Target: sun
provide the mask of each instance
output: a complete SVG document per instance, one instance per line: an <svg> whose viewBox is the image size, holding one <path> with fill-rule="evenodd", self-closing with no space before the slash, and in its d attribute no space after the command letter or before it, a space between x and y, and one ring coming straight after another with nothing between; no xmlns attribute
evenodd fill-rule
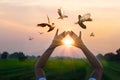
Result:
<svg viewBox="0 0 120 80"><path fill-rule="evenodd" d="M67 39L64 41L63 41L65 45L71 45L72 43L72 41Z"/></svg>
<svg viewBox="0 0 120 80"><path fill-rule="evenodd" d="M69 46L74 44L74 41L69 35L65 37L62 41L63 44Z"/></svg>

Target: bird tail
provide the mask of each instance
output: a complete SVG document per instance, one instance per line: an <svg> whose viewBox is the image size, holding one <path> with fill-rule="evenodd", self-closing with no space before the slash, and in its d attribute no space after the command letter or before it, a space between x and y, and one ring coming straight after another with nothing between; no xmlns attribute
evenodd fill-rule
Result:
<svg viewBox="0 0 120 80"><path fill-rule="evenodd" d="M63 17L59 17L58 19L63 19Z"/></svg>
<svg viewBox="0 0 120 80"><path fill-rule="evenodd" d="M62 16L65 18L68 18L68 16L66 15Z"/></svg>

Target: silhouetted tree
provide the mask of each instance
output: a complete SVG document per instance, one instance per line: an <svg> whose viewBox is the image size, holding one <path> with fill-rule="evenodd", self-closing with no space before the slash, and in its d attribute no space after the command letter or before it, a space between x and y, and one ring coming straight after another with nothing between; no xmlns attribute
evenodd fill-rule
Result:
<svg viewBox="0 0 120 80"><path fill-rule="evenodd" d="M120 48L117 50L116 51L118 56L120 56Z"/></svg>
<svg viewBox="0 0 120 80"><path fill-rule="evenodd" d="M26 58L27 60L27 58L23 52L14 52L14 53L9 55L9 58L12 59L18 59L20 61L24 61Z"/></svg>
<svg viewBox="0 0 120 80"><path fill-rule="evenodd" d="M7 59L7 58L9 54L8 52L3 52L1 55L1 59Z"/></svg>
<svg viewBox="0 0 120 80"><path fill-rule="evenodd" d="M0 54L0 60L1 58L1 52Z"/></svg>
<svg viewBox="0 0 120 80"><path fill-rule="evenodd" d="M109 61L115 61L116 59L116 55L115 54L111 52L112 53L108 53L104 55L104 58Z"/></svg>
<svg viewBox="0 0 120 80"><path fill-rule="evenodd" d="M105 57L101 54L98 54L96 57L98 58L96 59L103 60L104 58Z"/></svg>
<svg viewBox="0 0 120 80"><path fill-rule="evenodd" d="M120 63L120 47L117 51L116 49L117 55L116 54L117 61L119 61Z"/></svg>
<svg viewBox="0 0 120 80"><path fill-rule="evenodd" d="M18 58L19 53L17 52L15 52L11 54L10 53L9 58L15 59L16 58Z"/></svg>
<svg viewBox="0 0 120 80"><path fill-rule="evenodd" d="M19 52L18 57L19 61L25 61L27 58L24 54L23 52Z"/></svg>

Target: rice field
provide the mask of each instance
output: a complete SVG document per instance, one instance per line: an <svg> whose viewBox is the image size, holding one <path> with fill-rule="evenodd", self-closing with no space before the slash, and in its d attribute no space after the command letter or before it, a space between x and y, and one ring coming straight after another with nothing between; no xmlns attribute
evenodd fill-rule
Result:
<svg viewBox="0 0 120 80"><path fill-rule="evenodd" d="M44 68L47 78L47 80L88 80L89 76L93 69L92 68L86 60L80 59L63 59L65 60L59 59L55 59L53 60L49 60L46 65L45 70ZM0 80L35 80L34 68L35 60L28 60L21 62L16 59L12 60L0 60ZM120 80L120 63L112 62L102 61L102 63L104 67L104 74L102 80Z"/></svg>

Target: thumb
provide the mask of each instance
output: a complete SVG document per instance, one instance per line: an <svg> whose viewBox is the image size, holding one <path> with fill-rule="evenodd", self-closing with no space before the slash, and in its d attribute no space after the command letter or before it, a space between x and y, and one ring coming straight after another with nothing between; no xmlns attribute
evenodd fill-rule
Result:
<svg viewBox="0 0 120 80"><path fill-rule="evenodd" d="M79 34L79 38L81 38L82 34L80 30Z"/></svg>
<svg viewBox="0 0 120 80"><path fill-rule="evenodd" d="M55 35L56 37L58 34L59 28L58 30L57 28Z"/></svg>

